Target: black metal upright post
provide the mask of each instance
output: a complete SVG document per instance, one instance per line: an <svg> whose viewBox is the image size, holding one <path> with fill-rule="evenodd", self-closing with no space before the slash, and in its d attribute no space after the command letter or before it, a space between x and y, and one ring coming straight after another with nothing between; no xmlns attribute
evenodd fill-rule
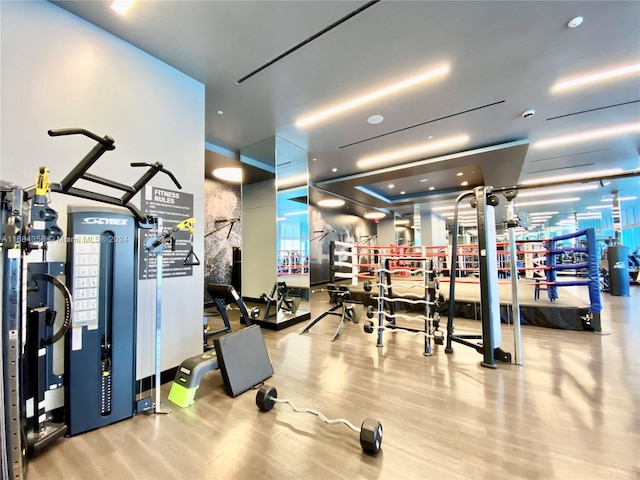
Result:
<svg viewBox="0 0 640 480"><path fill-rule="evenodd" d="M494 217L493 212L493 206L488 205L488 196L491 191L491 187L482 186L474 188L477 214L479 278L480 287L481 303L482 343L483 357L482 366L489 368L497 368L494 357L495 341L492 328L493 317L495 313L495 305L497 298L497 288L492 288L497 281L497 266ZM499 300L496 310L499 316ZM492 233L489 229L494 229Z"/></svg>

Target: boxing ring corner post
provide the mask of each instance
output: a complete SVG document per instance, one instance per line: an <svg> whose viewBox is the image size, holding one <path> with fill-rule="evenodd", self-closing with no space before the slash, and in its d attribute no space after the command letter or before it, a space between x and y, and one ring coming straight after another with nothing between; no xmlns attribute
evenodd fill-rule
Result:
<svg viewBox="0 0 640 480"><path fill-rule="evenodd" d="M589 318L591 331L602 334L601 318L600 314L603 308L601 301L599 273L595 229L591 228L581 230L549 239L548 251L547 256L552 261L550 263L552 267L556 266L555 261L555 256L563 253L561 249L556 248L556 242L581 237L585 237L585 245L584 249L579 249L573 248L572 251L580 251L586 253L587 257L587 263L582 265L587 267L588 281L569 281L557 282L555 274L555 268L548 270L552 275L554 287L563 286L587 285L590 303L589 308Z"/></svg>

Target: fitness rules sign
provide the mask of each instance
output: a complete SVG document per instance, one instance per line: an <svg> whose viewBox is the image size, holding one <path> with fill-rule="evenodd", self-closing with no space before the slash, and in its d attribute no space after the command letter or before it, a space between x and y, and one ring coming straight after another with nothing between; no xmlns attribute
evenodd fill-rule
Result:
<svg viewBox="0 0 640 480"><path fill-rule="evenodd" d="M139 264L139 280L156 279L156 255L145 250L144 246L148 238L156 237L169 231L179 223L194 216L193 194L148 186L144 186L141 206L143 214L162 218L162 231L140 229ZM168 240L163 253L163 278L186 276L191 276L193 266L184 266L184 261L191 249L189 231L176 231L174 235L175 241L175 250L171 251L171 245Z"/></svg>

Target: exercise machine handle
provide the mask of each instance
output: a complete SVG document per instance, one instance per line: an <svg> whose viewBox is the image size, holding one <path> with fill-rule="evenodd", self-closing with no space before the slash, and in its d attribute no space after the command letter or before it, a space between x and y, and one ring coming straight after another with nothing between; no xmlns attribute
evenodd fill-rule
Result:
<svg viewBox="0 0 640 480"><path fill-rule="evenodd" d="M113 145L114 140L106 134L104 138L94 133L85 129L79 128L66 128L64 129L52 129L47 131L48 135L54 137L58 136L75 135L81 134L90 138L101 144L106 145Z"/></svg>
<svg viewBox="0 0 640 480"><path fill-rule="evenodd" d="M132 167L150 167L168 175L177 187L178 189L182 189L181 185L171 171L164 168L162 163L158 162L154 164L150 164L145 162L133 162L129 164Z"/></svg>
<svg viewBox="0 0 640 480"><path fill-rule="evenodd" d="M83 128L68 128L64 129L53 129L48 131L49 136L83 135L97 142L85 156L67 175L59 184L51 184L50 188L52 192L56 192L109 204L125 207L135 216L140 228L151 228L155 221L154 217L146 216L134 205L130 201L159 171L167 174L178 188L182 188L174 175L159 162L152 164L135 162L131 166L149 166L148 170L131 186L122 184L110 179L87 173L91 166L107 151L115 150L114 139L107 135L101 137ZM125 192L121 197L104 194L75 186L76 182L81 179Z"/></svg>

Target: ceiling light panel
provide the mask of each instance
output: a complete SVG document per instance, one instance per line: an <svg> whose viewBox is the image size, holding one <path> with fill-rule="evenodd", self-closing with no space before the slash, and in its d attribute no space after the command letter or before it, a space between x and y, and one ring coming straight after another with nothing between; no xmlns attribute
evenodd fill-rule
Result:
<svg viewBox="0 0 640 480"><path fill-rule="evenodd" d="M132 5L134 0L114 0L111 5L111 9L120 14L121 15L125 15Z"/></svg>
<svg viewBox="0 0 640 480"><path fill-rule="evenodd" d="M242 180L242 172L241 168L237 167L223 167L212 170L213 175L218 179L236 183L240 183Z"/></svg>
<svg viewBox="0 0 640 480"><path fill-rule="evenodd" d="M331 199L326 199L318 201L317 204L318 206L323 207L335 208L343 206L345 203L345 201L341 199L333 198Z"/></svg>
<svg viewBox="0 0 640 480"><path fill-rule="evenodd" d="M296 126L300 128L305 127L326 119L335 115L386 96L416 85L426 81L444 76L449 72L449 66L445 65L425 72L416 76L412 77L356 98L339 105L332 107L314 114L302 117L295 122Z"/></svg>
<svg viewBox="0 0 640 480"><path fill-rule="evenodd" d="M384 154L363 158L356 163L358 167L364 169L399 160L405 160L415 158L421 155L448 148L465 144L469 141L469 135L459 135L435 142L429 142Z"/></svg>

